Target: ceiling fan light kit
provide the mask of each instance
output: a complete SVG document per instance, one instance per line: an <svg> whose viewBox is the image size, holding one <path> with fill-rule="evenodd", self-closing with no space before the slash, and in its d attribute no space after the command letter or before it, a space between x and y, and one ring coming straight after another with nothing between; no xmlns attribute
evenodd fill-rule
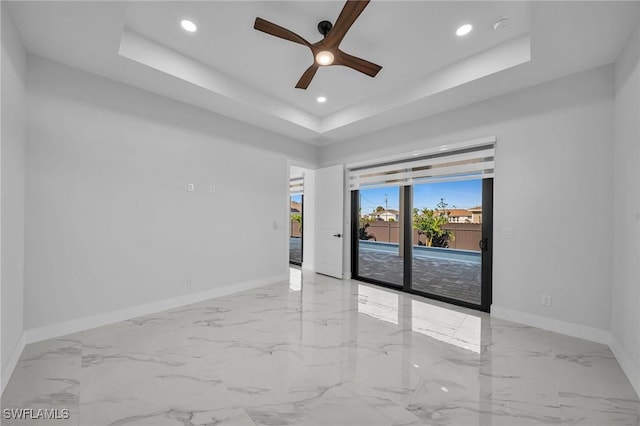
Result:
<svg viewBox="0 0 640 426"><path fill-rule="evenodd" d="M321 21L318 25L318 29L324 38L313 44L289 30L261 18L257 17L254 24L254 29L287 40L306 46L311 50L315 61L303 74L295 87L301 89L307 89L320 66L340 65L345 66L365 74L371 77L375 77L382 67L376 64L348 54L340 50L339 46L348 31L369 3L369 0L348 0L344 6L334 25L327 21Z"/></svg>
<svg viewBox="0 0 640 426"><path fill-rule="evenodd" d="M316 62L320 65L324 66L331 65L334 61L335 58L333 54L329 51L320 51L315 57Z"/></svg>

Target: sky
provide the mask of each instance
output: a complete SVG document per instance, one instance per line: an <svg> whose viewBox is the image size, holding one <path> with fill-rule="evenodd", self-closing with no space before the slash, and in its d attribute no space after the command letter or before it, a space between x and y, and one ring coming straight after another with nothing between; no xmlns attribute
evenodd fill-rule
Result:
<svg viewBox="0 0 640 426"><path fill-rule="evenodd" d="M449 208L458 208L465 209L480 205L482 201L482 180L478 179L474 180L447 182L424 184L417 184L413 186L414 190L413 199L414 197L413 207L421 209L425 207L432 209L436 208L442 197ZM375 210L376 206L381 206L385 207L385 193L389 209L399 209L399 187L384 187L386 188L360 189L362 213L369 213Z"/></svg>

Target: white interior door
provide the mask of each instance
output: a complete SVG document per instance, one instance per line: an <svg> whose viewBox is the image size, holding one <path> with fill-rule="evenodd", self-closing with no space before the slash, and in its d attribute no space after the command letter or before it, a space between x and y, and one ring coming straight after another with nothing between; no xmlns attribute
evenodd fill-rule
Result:
<svg viewBox="0 0 640 426"><path fill-rule="evenodd" d="M316 201L315 270L319 273L342 279L343 261L343 207L344 173L342 165L316 169Z"/></svg>

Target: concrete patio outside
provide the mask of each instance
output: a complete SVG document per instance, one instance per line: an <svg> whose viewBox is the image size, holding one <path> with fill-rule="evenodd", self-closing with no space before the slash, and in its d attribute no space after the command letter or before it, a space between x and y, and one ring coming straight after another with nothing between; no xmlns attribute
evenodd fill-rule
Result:
<svg viewBox="0 0 640 426"><path fill-rule="evenodd" d="M479 305L481 301L481 264L477 262L431 257L419 251L424 248L415 247L413 255L412 272L412 288L417 291L438 295ZM403 258L399 256L398 251L389 250L390 244L387 243L377 248L374 243L361 241L359 249L359 277L368 278L391 284L402 285L403 281ZM302 261L301 247L302 243L302 238L290 237L290 260L298 263Z"/></svg>
<svg viewBox="0 0 640 426"><path fill-rule="evenodd" d="M450 259L431 257L419 252L419 248L414 248L412 267L412 290L438 295L479 305L481 301L481 263ZM373 247L371 243L361 242L359 249L359 276L393 284L402 285L403 281L403 259L398 253Z"/></svg>
<svg viewBox="0 0 640 426"><path fill-rule="evenodd" d="M290 237L290 241L289 258L290 262L293 262L297 264L302 264L302 237Z"/></svg>

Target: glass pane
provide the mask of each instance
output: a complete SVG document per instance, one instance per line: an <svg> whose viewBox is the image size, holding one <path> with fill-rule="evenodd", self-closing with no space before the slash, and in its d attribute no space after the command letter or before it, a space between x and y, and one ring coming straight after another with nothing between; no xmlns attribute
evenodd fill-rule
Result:
<svg viewBox="0 0 640 426"><path fill-rule="evenodd" d="M291 208L290 219L290 263L301 264L302 262L302 201L303 203L302 195L295 195L290 197L290 204Z"/></svg>
<svg viewBox="0 0 640 426"><path fill-rule="evenodd" d="M480 305L481 301L481 252L479 246L482 235L482 179L473 180L419 184L413 186L413 212L412 289L423 292Z"/></svg>
<svg viewBox="0 0 640 426"><path fill-rule="evenodd" d="M358 275L363 278L373 279L384 283L402 286L404 273L403 258L401 239L401 187L386 187L373 189L361 189L359 193L359 220Z"/></svg>

